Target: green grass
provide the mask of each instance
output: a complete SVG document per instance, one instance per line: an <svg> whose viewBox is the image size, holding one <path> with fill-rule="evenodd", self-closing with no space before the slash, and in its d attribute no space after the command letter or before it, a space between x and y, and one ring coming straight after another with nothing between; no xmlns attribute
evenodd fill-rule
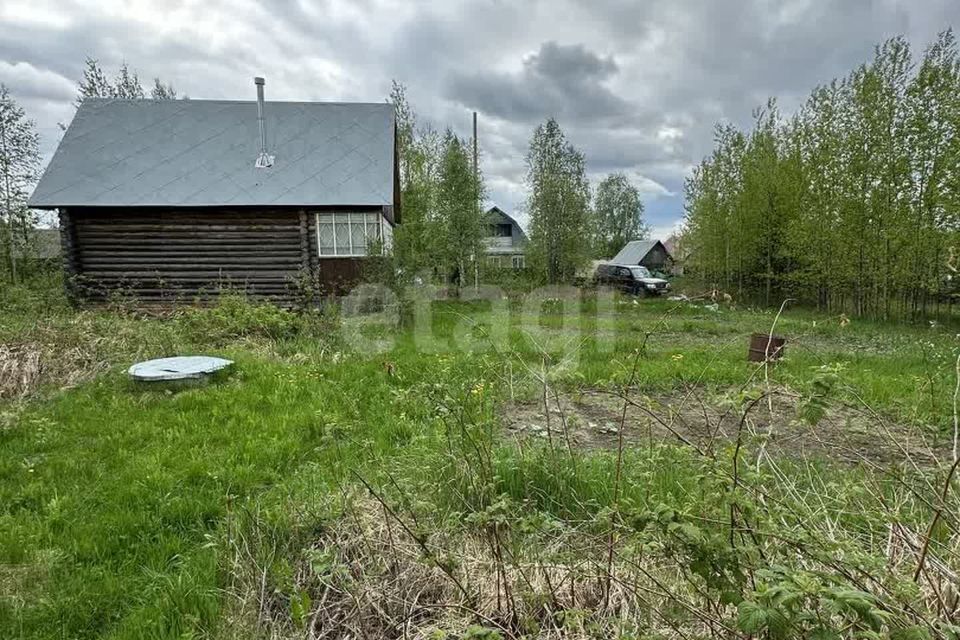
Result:
<svg viewBox="0 0 960 640"><path fill-rule="evenodd" d="M43 343L48 359L76 348L84 353L69 366L93 368L74 389L60 390L56 377L43 377L28 398L0 403L0 551L0 637L166 638L244 635L251 629L231 626L226 539L241 514L272 513L279 536L306 540L330 514L317 515L317 523L299 512L356 488L358 474L388 493L441 526L459 527L465 513L484 511L500 495L525 512L573 522L599 518L613 502L615 456L611 452L583 453L573 460L537 446L523 451L498 438L498 408L507 392L506 374L517 375L517 393L535 395L536 383L516 372L545 365L552 382L562 388L617 386L629 379L635 350L646 345L635 383L642 392L688 385L725 389L743 384L752 371L745 361L748 334L770 330L772 311L710 309L660 300L584 303L597 311L595 335L580 334L581 320L495 304L433 303L428 325L401 332L372 322L365 335L393 345L380 353L356 354L331 331L328 318L302 317L233 300L210 310L188 310L162 318L105 310L78 313L57 302L56 294L5 293L15 312L0 319L0 338L7 344ZM777 332L788 337L788 357L772 371L776 382L803 390L823 364L840 363L849 389L890 416L946 438L950 430L956 338L948 328L858 322L841 328L839 319L790 310L778 321ZM637 513L666 504L683 511L708 513L716 497L709 470L682 448L627 451L621 502ZM237 359L236 371L222 382L172 393L133 386L122 369L131 359L167 355L183 350L204 350ZM827 472L845 500L863 491L863 472ZM489 484L476 482L485 465L463 465L475 442L489 448ZM881 536L885 518L848 514L849 527ZM921 523L924 511L904 506L903 517ZM847 515L843 500L824 508ZM491 346L490 332L505 338Z"/></svg>

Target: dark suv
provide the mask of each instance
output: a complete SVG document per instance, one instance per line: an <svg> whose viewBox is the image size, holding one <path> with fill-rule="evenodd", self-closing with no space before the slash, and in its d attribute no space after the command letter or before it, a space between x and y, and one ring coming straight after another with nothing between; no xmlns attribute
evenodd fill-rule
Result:
<svg viewBox="0 0 960 640"><path fill-rule="evenodd" d="M595 281L598 285L614 287L626 293L637 295L643 294L653 296L657 296L669 291L670 285L668 281L660 278L653 277L646 267L633 265L600 264L597 268L595 275Z"/></svg>

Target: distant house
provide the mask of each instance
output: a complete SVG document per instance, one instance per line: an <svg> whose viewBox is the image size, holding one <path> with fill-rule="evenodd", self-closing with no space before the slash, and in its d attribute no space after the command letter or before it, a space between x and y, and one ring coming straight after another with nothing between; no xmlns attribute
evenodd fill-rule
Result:
<svg viewBox="0 0 960 640"><path fill-rule="evenodd" d="M639 265L647 267L650 271L659 271L664 272L669 270L674 262L670 253L660 240L635 240L627 243L609 262L613 264L626 265Z"/></svg>
<svg viewBox="0 0 960 640"><path fill-rule="evenodd" d="M499 268L507 268L520 269L525 267L525 252L527 241L527 236L515 219L494 205L486 212L488 228L488 236L484 239L485 249L488 264Z"/></svg>
<svg viewBox="0 0 960 640"><path fill-rule="evenodd" d="M682 242L682 237L674 233L664 241L664 246L673 258L671 273L675 275L684 275L684 265L692 253L686 243Z"/></svg>
<svg viewBox="0 0 960 640"><path fill-rule="evenodd" d="M146 302L162 302L173 297L214 295L221 289L237 289L284 304L306 292L343 293L358 280L370 249L391 243L393 225L399 222L399 189L394 106L384 103L263 102L263 79L256 79L258 101L86 99L82 103L29 202L30 207L59 211L64 264L79 300L99 300L119 289Z"/></svg>

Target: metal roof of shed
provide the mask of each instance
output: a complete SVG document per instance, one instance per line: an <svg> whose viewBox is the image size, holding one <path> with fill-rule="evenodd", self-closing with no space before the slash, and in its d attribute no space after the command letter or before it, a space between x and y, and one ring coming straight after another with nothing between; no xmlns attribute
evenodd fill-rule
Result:
<svg viewBox="0 0 960 640"><path fill-rule="evenodd" d="M260 169L253 166L260 150L256 101L90 99L83 101L28 203L33 208L50 208L72 206L130 206L369 205L394 205L394 107L387 103L265 102L267 151L276 157L272 167Z"/></svg>
<svg viewBox="0 0 960 640"><path fill-rule="evenodd" d="M630 265L639 264L648 253L658 244L663 244L658 240L635 240L627 243L614 258L609 261L611 264Z"/></svg>

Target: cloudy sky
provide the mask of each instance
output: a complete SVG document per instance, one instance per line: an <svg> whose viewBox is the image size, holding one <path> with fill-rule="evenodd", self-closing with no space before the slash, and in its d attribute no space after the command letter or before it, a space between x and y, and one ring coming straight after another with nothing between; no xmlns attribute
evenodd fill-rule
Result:
<svg viewBox="0 0 960 640"><path fill-rule="evenodd" d="M611 171L624 171L644 193L648 220L662 236L682 217L682 179L711 147L713 126L719 119L748 124L753 108L775 95L787 113L796 107L814 85L843 74L868 58L875 44L894 35L906 35L918 53L946 26L960 27L960 0L450 0L427 3L399 0L0 0L0 77L38 125L46 158L54 151L60 135L58 123L69 123L84 58L95 57L110 73L124 60L147 82L158 76L192 98L253 99L253 75L266 76L268 100L382 101L393 78L403 82L420 117L468 136L472 111L479 111L482 163L492 202L523 217L525 152L532 129L548 116L556 117L572 142L584 151L594 181Z"/></svg>

